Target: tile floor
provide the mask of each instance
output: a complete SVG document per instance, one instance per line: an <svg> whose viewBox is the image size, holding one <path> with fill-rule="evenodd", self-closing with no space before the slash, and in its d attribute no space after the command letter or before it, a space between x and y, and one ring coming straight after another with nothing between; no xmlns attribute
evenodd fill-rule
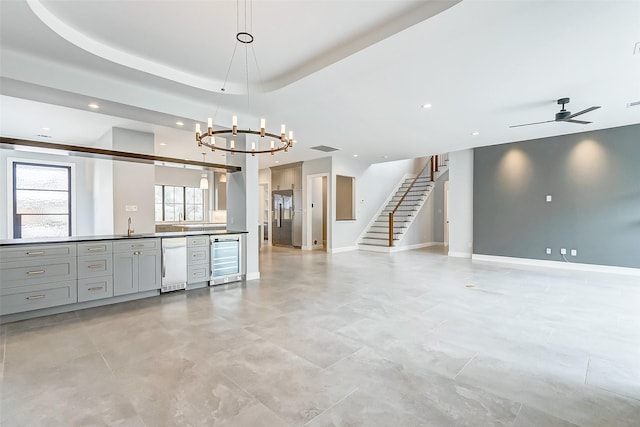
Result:
<svg viewBox="0 0 640 427"><path fill-rule="evenodd" d="M511 426L515 427L594 426L640 426L640 278L499 265L445 257L439 250L420 250L391 254L360 252L330 254L264 247L261 257L261 279L240 285L168 294L156 298L63 314L0 326L1 426L35 425L200 426Z"/></svg>

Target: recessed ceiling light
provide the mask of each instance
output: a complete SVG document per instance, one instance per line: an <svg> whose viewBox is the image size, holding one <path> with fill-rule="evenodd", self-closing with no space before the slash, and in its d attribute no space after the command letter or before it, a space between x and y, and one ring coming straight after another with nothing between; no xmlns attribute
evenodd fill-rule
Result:
<svg viewBox="0 0 640 427"><path fill-rule="evenodd" d="M428 103L424 104L422 106L423 109L428 109L432 107L432 104Z"/></svg>
<svg viewBox="0 0 640 427"><path fill-rule="evenodd" d="M89 107L93 109L98 109L101 107L97 104L95 103L90 103L89 105L88 103L88 107Z"/></svg>
<svg viewBox="0 0 640 427"><path fill-rule="evenodd" d="M354 159L356 157L358 157L358 154L353 154Z"/></svg>
<svg viewBox="0 0 640 427"><path fill-rule="evenodd" d="M158 145L162 146L166 146L167 144L163 142L162 142Z"/></svg>
<svg viewBox="0 0 640 427"><path fill-rule="evenodd" d="M182 121L178 121L177 120L176 125L180 126L184 126L184 123Z"/></svg>
<svg viewBox="0 0 640 427"><path fill-rule="evenodd" d="M48 127L43 127L42 130L43 130L47 131L51 129Z"/></svg>
<svg viewBox="0 0 640 427"><path fill-rule="evenodd" d="M480 133L479 131L475 131L471 133L473 134L471 135L476 136L480 134Z"/></svg>

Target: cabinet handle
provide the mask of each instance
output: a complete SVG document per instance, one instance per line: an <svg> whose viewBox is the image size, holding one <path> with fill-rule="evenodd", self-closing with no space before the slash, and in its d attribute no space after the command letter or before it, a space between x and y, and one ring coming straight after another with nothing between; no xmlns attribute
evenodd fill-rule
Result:
<svg viewBox="0 0 640 427"><path fill-rule="evenodd" d="M87 289L89 290L87 291L91 291L91 292L95 291L99 291L103 289L103 287L92 287Z"/></svg>
<svg viewBox="0 0 640 427"><path fill-rule="evenodd" d="M103 264L95 264L93 265L89 265L88 268L90 269L94 269L103 268Z"/></svg>
<svg viewBox="0 0 640 427"><path fill-rule="evenodd" d="M135 244L131 246L135 248L140 247L144 247L144 244Z"/></svg>
<svg viewBox="0 0 640 427"><path fill-rule="evenodd" d="M32 256L30 255L41 255L45 254L45 251L33 251L31 252L26 252L26 255Z"/></svg>
<svg viewBox="0 0 640 427"><path fill-rule="evenodd" d="M101 247L90 247L92 248L88 248L87 251L93 252L94 251L101 251L104 249Z"/></svg>
<svg viewBox="0 0 640 427"><path fill-rule="evenodd" d="M45 295L41 294L42 295L35 295L27 297L26 296L26 300L35 300L45 298Z"/></svg>
<svg viewBox="0 0 640 427"><path fill-rule="evenodd" d="M27 275L34 275L41 274L45 273L45 270L37 270L33 271L29 271L28 270Z"/></svg>

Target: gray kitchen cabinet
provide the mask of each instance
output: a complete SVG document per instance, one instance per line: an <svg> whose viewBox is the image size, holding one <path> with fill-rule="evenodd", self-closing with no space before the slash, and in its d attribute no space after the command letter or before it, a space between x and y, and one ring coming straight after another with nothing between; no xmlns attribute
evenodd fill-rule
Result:
<svg viewBox="0 0 640 427"><path fill-rule="evenodd" d="M115 296L160 289L161 285L161 262L160 239L137 239L114 243L113 264L113 288Z"/></svg>
<svg viewBox="0 0 640 427"><path fill-rule="evenodd" d="M76 303L77 297L76 244L54 244L52 245L26 245L15 248L9 247L0 249L0 315L10 314L50 307Z"/></svg>
<svg viewBox="0 0 640 427"><path fill-rule="evenodd" d="M210 245L209 235L204 235L200 236L191 236L187 237L187 251L188 256L187 261L188 274L187 283L190 285L198 283L207 282L210 280Z"/></svg>
<svg viewBox="0 0 640 427"><path fill-rule="evenodd" d="M78 302L91 301L104 298L113 297L113 266L112 245L112 241L100 241L102 242L82 243L78 243Z"/></svg>

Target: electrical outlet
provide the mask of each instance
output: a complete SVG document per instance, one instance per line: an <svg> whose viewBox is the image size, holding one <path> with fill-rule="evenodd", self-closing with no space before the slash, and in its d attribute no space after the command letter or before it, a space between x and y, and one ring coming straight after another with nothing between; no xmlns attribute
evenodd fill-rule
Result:
<svg viewBox="0 0 640 427"><path fill-rule="evenodd" d="M550 248L546 248L546 254L549 255L552 253L552 249Z"/></svg>
<svg viewBox="0 0 640 427"><path fill-rule="evenodd" d="M546 198L546 202L552 202L552 195L547 195Z"/></svg>
<svg viewBox="0 0 640 427"><path fill-rule="evenodd" d="M577 256L577 251L576 249L572 249L571 252L571 256L575 256L573 257Z"/></svg>
<svg viewBox="0 0 640 427"><path fill-rule="evenodd" d="M560 251L561 255L566 255L567 251L566 248L561 248Z"/></svg>

